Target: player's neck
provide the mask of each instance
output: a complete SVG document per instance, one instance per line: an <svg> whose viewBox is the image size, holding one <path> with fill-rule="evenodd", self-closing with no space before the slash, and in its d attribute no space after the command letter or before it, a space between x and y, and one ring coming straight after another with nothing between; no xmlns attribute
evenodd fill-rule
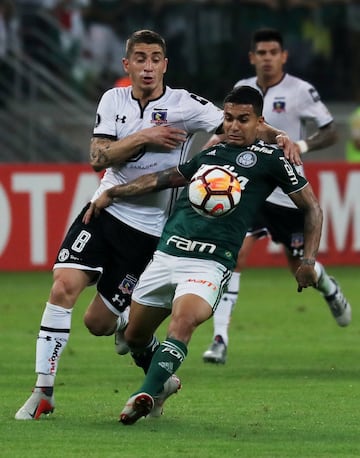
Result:
<svg viewBox="0 0 360 458"><path fill-rule="evenodd" d="M141 106L145 107L150 101L155 100L161 97L164 91L162 87L151 90L133 89L133 97L138 100Z"/></svg>
<svg viewBox="0 0 360 458"><path fill-rule="evenodd" d="M264 94L267 90L269 88L276 85L282 80L284 76L284 72L280 73L275 76L268 76L258 75L257 78L257 83L258 85L262 90Z"/></svg>

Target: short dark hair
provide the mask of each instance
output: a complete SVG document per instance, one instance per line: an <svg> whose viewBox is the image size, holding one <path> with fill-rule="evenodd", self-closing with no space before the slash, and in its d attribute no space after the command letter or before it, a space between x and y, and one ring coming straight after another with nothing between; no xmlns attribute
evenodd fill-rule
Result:
<svg viewBox="0 0 360 458"><path fill-rule="evenodd" d="M280 44L281 49L283 49L283 37L281 33L276 29L270 28L261 28L254 32L251 42L251 49L253 52L256 48L256 45L260 42L265 42L274 41Z"/></svg>
<svg viewBox="0 0 360 458"><path fill-rule="evenodd" d="M136 44L144 43L149 44L158 44L162 49L165 56L166 54L166 43L164 39L161 35L156 32L149 30L143 29L145 30L138 30L131 34L126 43L126 57L128 58L132 52Z"/></svg>
<svg viewBox="0 0 360 458"><path fill-rule="evenodd" d="M228 103L241 104L252 105L257 116L261 116L263 109L263 98L259 91L249 86L238 86L228 93L224 100L224 104Z"/></svg>

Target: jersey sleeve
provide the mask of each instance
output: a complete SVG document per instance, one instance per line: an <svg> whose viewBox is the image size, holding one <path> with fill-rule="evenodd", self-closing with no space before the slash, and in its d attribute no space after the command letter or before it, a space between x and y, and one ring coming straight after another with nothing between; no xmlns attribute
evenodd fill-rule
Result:
<svg viewBox="0 0 360 458"><path fill-rule="evenodd" d="M248 84L248 79L241 79L239 80L235 83L233 87L234 89Z"/></svg>
<svg viewBox="0 0 360 458"><path fill-rule="evenodd" d="M316 124L318 128L325 126L334 120L326 105L322 101L319 94L315 88L310 84L304 81L300 88L302 89L298 91L298 101L299 111L301 118L306 119L312 119Z"/></svg>
<svg viewBox="0 0 360 458"><path fill-rule="evenodd" d="M98 136L116 139L116 118L115 99L113 89L109 89L111 90L106 91L101 98L97 108L95 125L93 132L93 136Z"/></svg>
<svg viewBox="0 0 360 458"><path fill-rule="evenodd" d="M223 122L223 110L216 106L210 101L195 94L184 91L184 93L181 101L181 105L183 108L183 118L186 129L189 133L194 133L198 131L205 131L209 133L214 133Z"/></svg>
<svg viewBox="0 0 360 458"><path fill-rule="evenodd" d="M256 89L260 92L260 88L258 87L256 83L257 79L256 75L255 77L244 78L239 80L234 84L233 88L237 88L241 86L248 86L252 87Z"/></svg>
<svg viewBox="0 0 360 458"><path fill-rule="evenodd" d="M281 150L277 150L277 154L273 158L271 162L271 167L268 168L276 185L280 187L284 192L286 194L290 194L296 192L300 190L307 185L308 182L305 177L299 174L296 169L284 156Z"/></svg>
<svg viewBox="0 0 360 458"><path fill-rule="evenodd" d="M178 171L189 181L195 173L199 168L201 164L201 154L198 154L190 160L185 163L181 164L178 165Z"/></svg>

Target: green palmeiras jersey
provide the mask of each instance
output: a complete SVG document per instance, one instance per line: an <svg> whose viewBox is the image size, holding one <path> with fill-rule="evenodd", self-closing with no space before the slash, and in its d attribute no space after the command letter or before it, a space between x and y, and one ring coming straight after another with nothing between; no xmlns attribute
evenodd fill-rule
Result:
<svg viewBox="0 0 360 458"><path fill-rule="evenodd" d="M211 217L202 216L193 209L188 197L188 186L184 188L178 200L174 211L166 223L158 246L159 250L172 255L216 260L232 270L235 266L238 253L245 235L261 205L278 185L287 195L297 191L307 185L307 180L298 174L295 169L286 159L282 150L258 140L250 146L244 147L230 146L224 143L215 146L201 152L189 161L178 166L178 170L189 180L203 164L227 166L236 174L241 186L241 199L234 211L226 215L217 217Z"/></svg>

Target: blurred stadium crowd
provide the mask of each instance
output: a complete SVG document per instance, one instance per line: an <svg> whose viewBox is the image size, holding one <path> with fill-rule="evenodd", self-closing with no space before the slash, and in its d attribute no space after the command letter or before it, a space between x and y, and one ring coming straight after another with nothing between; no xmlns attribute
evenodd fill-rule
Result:
<svg viewBox="0 0 360 458"><path fill-rule="evenodd" d="M360 101L360 55L358 45L360 41L360 1L306 0L192 0L0 0L0 59L8 53L24 53L75 86L86 95L97 99L102 91L113 84L115 80L123 75L121 61L127 36L136 29L149 28L160 32L167 40L170 63L166 82L175 87L182 86L215 100L221 100L224 94L239 78L252 74L247 57L251 32L261 26L277 27L282 30L290 56L288 71L310 81L319 89L324 99Z"/></svg>

